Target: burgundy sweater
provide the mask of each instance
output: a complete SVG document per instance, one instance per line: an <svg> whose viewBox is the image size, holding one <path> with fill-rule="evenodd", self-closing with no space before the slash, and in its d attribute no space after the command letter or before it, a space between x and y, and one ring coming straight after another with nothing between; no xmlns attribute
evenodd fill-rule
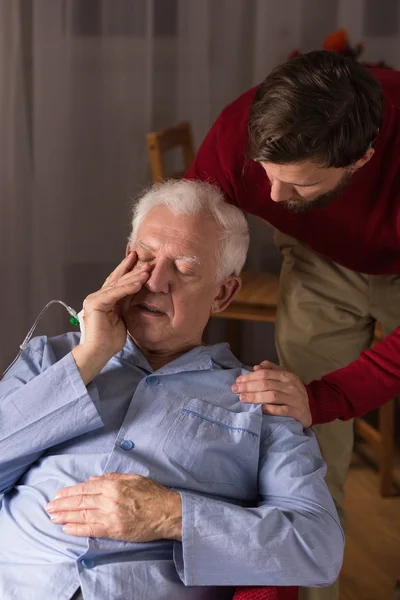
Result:
<svg viewBox="0 0 400 600"><path fill-rule="evenodd" d="M298 600L298 588L294 587L280 587L276 586L274 587L256 587L238 588L233 596L233 600Z"/></svg>
<svg viewBox="0 0 400 600"><path fill-rule="evenodd" d="M272 201L267 177L261 165L245 157L248 143L247 124L250 106L257 88L252 88L224 109L207 135L185 177L210 181L219 185L229 202L265 220L281 231L294 237L319 254L350 269L368 274L400 274L400 72L382 69L370 69L383 87L385 98L384 122L375 145L375 153L371 160L353 175L350 185L336 201L326 208L302 213L290 212L278 203ZM362 415L379 406L400 393L400 327L372 350L363 351L360 358L347 366L311 383L307 387L314 424L328 422L337 418L344 419Z"/></svg>

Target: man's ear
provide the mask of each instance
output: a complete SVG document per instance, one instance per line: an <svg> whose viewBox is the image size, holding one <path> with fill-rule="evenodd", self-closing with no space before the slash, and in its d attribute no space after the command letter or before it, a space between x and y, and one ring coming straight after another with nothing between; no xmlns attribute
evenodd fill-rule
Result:
<svg viewBox="0 0 400 600"><path fill-rule="evenodd" d="M371 146L366 152L363 157L356 162L350 166L350 172L354 172L361 168L362 167L371 160L372 156L374 155L375 151Z"/></svg>
<svg viewBox="0 0 400 600"><path fill-rule="evenodd" d="M214 299L211 309L211 314L215 314L223 311L232 301L241 288L242 286L242 279L238 276L228 276L220 285L217 296Z"/></svg>
<svg viewBox="0 0 400 600"><path fill-rule="evenodd" d="M125 257L126 257L130 254L131 250L132 250L130 241L129 240L126 246Z"/></svg>

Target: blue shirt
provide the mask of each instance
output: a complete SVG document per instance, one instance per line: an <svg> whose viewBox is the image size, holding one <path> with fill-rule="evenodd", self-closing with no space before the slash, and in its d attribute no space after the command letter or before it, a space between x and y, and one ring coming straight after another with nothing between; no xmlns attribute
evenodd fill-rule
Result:
<svg viewBox="0 0 400 600"><path fill-rule="evenodd" d="M242 404L230 390L237 376L246 371L225 344L195 348L155 372L129 337L123 350L111 359L94 381L85 387L70 350L79 342L79 334L67 334L54 338L35 338L0 384L0 490L4 495L0 512L0 598L24 600L69 600L80 585L86 600L128 599L133 600L183 599L196 600L231 597L232 591L215 586L266 585L326 586L336 579L342 562L343 536L332 500L324 482L325 468L313 433L293 420L263 415L259 405ZM58 490L108 472L137 473L181 492L183 512L183 541L163 540L147 543L131 543L107 539L75 537L64 533L61 525L53 524L44 508Z"/></svg>

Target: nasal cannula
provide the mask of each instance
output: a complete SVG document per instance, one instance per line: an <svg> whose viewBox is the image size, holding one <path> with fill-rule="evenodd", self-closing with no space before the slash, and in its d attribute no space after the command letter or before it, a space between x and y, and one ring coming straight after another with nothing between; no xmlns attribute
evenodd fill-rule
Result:
<svg viewBox="0 0 400 600"><path fill-rule="evenodd" d="M2 375L0 379L2 379L5 375L11 368L19 358L23 350L25 350L39 322L46 311L50 306L56 303L61 304L68 312L71 315L70 322L74 325L79 327L81 324L81 330L82 328L83 322L82 318L83 314L82 312L78 314L73 308L69 306L64 302L60 300L54 299L47 303L38 316L30 329L22 343L19 347L20 349L17 355L12 362L6 369Z"/></svg>

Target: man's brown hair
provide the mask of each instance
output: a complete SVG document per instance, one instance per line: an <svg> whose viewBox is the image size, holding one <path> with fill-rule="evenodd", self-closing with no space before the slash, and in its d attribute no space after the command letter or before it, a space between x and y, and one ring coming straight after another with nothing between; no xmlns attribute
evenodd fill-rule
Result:
<svg viewBox="0 0 400 600"><path fill-rule="evenodd" d="M312 160L324 167L347 167L362 158L377 136L383 117L383 91L375 77L364 67L352 59L327 51L314 51L292 59L274 69L258 88L251 106L248 124L249 140L249 157L257 161L284 164Z"/></svg>

